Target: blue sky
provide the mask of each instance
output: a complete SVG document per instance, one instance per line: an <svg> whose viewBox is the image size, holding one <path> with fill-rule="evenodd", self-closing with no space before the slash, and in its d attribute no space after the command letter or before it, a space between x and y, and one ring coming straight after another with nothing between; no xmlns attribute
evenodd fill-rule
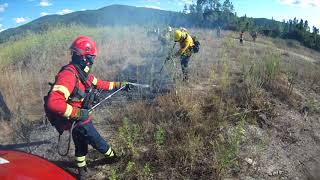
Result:
<svg viewBox="0 0 320 180"><path fill-rule="evenodd" d="M16 27L48 14L66 14L75 11L94 9L96 9L113 4L122 4L142 7L146 7L174 11L179 11L183 9L184 4L191 4L193 0L0 0L0 31L9 28ZM236 12L240 15L247 14L248 17L256 17L273 18L280 21L284 19L288 20L296 17L300 19L308 20L311 27L314 25L320 28L320 0L231 0L235 7Z"/></svg>

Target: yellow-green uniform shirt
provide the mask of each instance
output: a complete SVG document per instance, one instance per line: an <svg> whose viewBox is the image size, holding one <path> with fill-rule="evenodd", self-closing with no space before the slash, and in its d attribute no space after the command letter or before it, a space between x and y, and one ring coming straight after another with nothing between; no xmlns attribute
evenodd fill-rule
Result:
<svg viewBox="0 0 320 180"><path fill-rule="evenodd" d="M190 56L191 54L191 50L194 45L194 43L192 37L188 34L187 33L187 37L184 41L180 42L180 51L179 49L178 54L185 56L185 55Z"/></svg>

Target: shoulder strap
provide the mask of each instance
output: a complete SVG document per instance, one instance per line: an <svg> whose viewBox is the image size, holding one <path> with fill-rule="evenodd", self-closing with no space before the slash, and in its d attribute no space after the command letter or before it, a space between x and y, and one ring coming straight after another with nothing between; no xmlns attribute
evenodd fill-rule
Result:
<svg viewBox="0 0 320 180"><path fill-rule="evenodd" d="M84 85L86 88L86 89L90 89L90 86L87 81L88 80L88 76L85 74L83 74L83 72L79 67L78 65L74 65L77 71L78 71L78 75L80 80Z"/></svg>
<svg viewBox="0 0 320 180"><path fill-rule="evenodd" d="M186 37L182 40L185 41L187 39L189 35L187 34L189 33L186 33Z"/></svg>
<svg viewBox="0 0 320 180"><path fill-rule="evenodd" d="M64 70L66 70L70 72L73 72L71 73L75 76L76 80L75 86L71 94L69 95L71 95L75 94L78 90L79 89L79 85L78 82L79 78L72 68L71 68L67 66L63 66L61 70L59 71L62 72Z"/></svg>

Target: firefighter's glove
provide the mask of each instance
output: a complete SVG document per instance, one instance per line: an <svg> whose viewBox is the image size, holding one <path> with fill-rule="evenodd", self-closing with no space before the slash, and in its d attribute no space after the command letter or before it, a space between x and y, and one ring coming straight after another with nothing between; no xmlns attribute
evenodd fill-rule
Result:
<svg viewBox="0 0 320 180"><path fill-rule="evenodd" d="M90 114L88 109L83 109L77 108L76 113L76 120L80 121L84 121L88 119Z"/></svg>
<svg viewBox="0 0 320 180"><path fill-rule="evenodd" d="M121 87L125 87L124 88L123 90L128 92L129 91L131 90L132 85L128 82L121 82Z"/></svg>
<svg viewBox="0 0 320 180"><path fill-rule="evenodd" d="M127 91L131 90L131 84L130 86L129 82L116 82L116 88L119 89L123 87L124 87L123 90Z"/></svg>

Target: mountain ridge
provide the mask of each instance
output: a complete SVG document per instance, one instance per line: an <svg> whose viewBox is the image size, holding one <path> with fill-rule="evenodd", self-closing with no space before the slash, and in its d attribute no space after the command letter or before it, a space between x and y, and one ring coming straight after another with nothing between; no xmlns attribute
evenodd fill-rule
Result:
<svg viewBox="0 0 320 180"><path fill-rule="evenodd" d="M94 10L78 11L63 15L54 14L41 17L23 25L13 28L8 29L0 32L0 43L3 43L11 39L14 39L20 36L29 31L37 33L45 31L49 28L53 26L62 25L79 24L84 25L91 27L104 26L127 25L127 26L134 25L149 27L156 27L167 26L167 25L179 27L180 26L189 27L193 27L196 23L189 20L188 14L184 14L180 12L176 12L142 7L138 7L125 5L113 4L115 5L106 6L99 9ZM252 18L255 23L261 24L265 24L272 23L272 20L264 18Z"/></svg>
<svg viewBox="0 0 320 180"><path fill-rule="evenodd" d="M186 25L187 20L185 16L181 16L181 13L177 12L168 11L148 8L123 5L111 5L95 10L78 11L63 15L48 15L34 20L26 24L13 28L8 29L0 33L0 43L6 42L12 37L21 35L27 31L36 32L40 32L47 29L48 27L53 26L60 24L66 24L64 25L75 24L80 24L90 26L103 26L126 25L133 25L158 26L165 25L169 24L178 26L182 24ZM175 17L182 17L182 19L177 19L177 22Z"/></svg>

